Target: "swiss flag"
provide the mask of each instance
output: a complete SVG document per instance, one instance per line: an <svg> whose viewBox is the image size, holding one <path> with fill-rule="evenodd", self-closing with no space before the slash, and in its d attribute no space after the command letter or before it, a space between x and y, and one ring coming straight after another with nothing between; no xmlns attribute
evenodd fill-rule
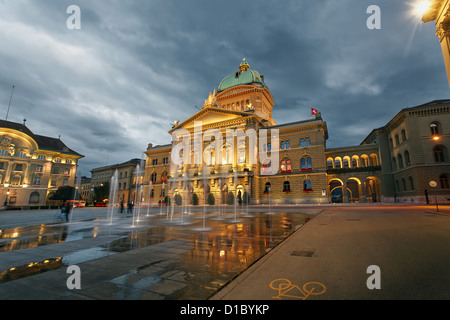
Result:
<svg viewBox="0 0 450 320"><path fill-rule="evenodd" d="M311 108L311 114L313 115L317 115L315 114L319 112L319 111L313 108Z"/></svg>

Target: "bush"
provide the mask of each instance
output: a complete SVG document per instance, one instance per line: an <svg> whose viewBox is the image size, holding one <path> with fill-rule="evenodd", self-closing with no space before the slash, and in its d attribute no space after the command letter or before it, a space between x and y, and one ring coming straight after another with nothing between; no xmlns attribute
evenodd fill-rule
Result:
<svg viewBox="0 0 450 320"><path fill-rule="evenodd" d="M226 204L227 203L229 205L233 205L234 203L234 196L232 192L230 191L227 196Z"/></svg>
<svg viewBox="0 0 450 320"><path fill-rule="evenodd" d="M214 205L215 203L215 198L213 193L209 193L208 196L207 201L209 205Z"/></svg>
<svg viewBox="0 0 450 320"><path fill-rule="evenodd" d="M192 205L196 205L195 206L199 204L199 199L196 193L193 193L192 196Z"/></svg>

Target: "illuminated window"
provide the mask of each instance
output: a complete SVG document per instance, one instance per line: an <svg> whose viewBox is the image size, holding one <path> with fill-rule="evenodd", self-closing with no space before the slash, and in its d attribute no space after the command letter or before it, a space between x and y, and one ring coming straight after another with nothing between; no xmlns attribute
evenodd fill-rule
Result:
<svg viewBox="0 0 450 320"><path fill-rule="evenodd" d="M281 172L283 173L290 172L292 171L291 164L291 160L287 159L281 162Z"/></svg>

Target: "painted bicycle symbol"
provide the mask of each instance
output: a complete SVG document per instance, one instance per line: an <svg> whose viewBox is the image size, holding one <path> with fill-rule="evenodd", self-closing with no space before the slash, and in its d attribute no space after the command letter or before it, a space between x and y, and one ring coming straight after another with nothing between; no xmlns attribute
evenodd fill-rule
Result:
<svg viewBox="0 0 450 320"><path fill-rule="evenodd" d="M276 279L270 283L270 287L274 290L278 291L278 295L273 297L275 299L281 299L284 297L295 298L305 300L311 296L316 296L324 294L326 291L326 286L318 282L309 282L303 285L302 289L299 286L292 284L292 282L286 279Z"/></svg>

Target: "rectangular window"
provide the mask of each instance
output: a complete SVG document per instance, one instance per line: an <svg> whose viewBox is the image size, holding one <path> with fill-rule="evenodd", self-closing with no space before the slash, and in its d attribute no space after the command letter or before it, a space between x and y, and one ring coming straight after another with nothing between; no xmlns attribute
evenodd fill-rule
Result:
<svg viewBox="0 0 450 320"><path fill-rule="evenodd" d="M40 185L41 183L41 178L38 176L36 176L33 181L33 185Z"/></svg>
<svg viewBox="0 0 450 320"><path fill-rule="evenodd" d="M41 173L43 172L43 166L42 165L38 165L36 169L36 172Z"/></svg>
<svg viewBox="0 0 450 320"><path fill-rule="evenodd" d="M15 171L23 171L23 164L16 164L15 167Z"/></svg>

